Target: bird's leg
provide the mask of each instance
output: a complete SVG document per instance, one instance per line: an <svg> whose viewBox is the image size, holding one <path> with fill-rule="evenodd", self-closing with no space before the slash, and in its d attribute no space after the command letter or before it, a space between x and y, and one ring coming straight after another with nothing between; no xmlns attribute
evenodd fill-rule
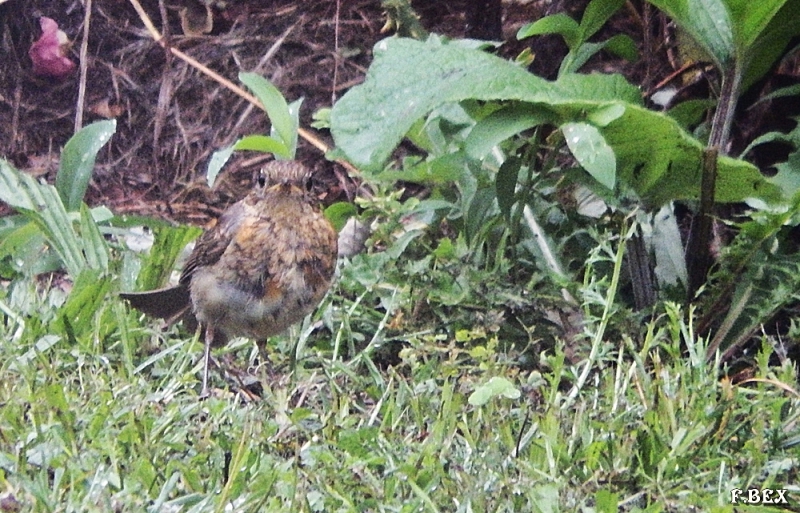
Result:
<svg viewBox="0 0 800 513"><path fill-rule="evenodd" d="M210 358L210 352L213 341L214 331L212 324L207 324L205 331L204 349L203 372L202 387L201 398L209 397L208 381Z"/></svg>

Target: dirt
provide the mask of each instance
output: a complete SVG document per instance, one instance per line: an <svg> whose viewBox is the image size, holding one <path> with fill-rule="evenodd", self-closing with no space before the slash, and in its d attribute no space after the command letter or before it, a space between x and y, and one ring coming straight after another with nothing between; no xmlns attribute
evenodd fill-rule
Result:
<svg viewBox="0 0 800 513"><path fill-rule="evenodd" d="M167 51L148 33L131 0L94 1L88 18L82 6L91 0L9 0L0 4L0 155L22 170L53 182L60 150L75 130L77 111L83 111L82 125L113 116L117 121L117 133L101 152L86 199L90 205L105 204L119 214L136 213L201 225L245 193L265 156L242 152L234 157L211 190L204 178L210 155L244 135L269 132L266 116L229 90ZM254 71L272 81L291 102L302 97L301 125L308 129L315 111L328 107L348 89L361 82L372 59L372 45L391 34L380 0L211 1L211 16L201 7L200 18L213 24L186 36L181 12L204 5L198 0L140 0L144 11L170 47L177 48L234 83L241 71ZM646 4L627 3L598 34L599 39L625 32L641 43L642 59L632 64L602 53L590 61L586 71L621 72L648 94L654 84L671 73L665 18ZM510 59L531 45L536 56L530 70L547 78L554 78L567 48L559 36L539 37L520 42L513 37L521 26L544 15L565 12L579 20L586 3L561 0L507 0L502 3L502 46L496 53ZM39 17L52 17L73 43L66 55L79 66L63 80L34 76L28 50L40 36ZM344 167L326 160L321 150L301 140L297 157L315 170L320 198L326 203L352 199L359 187ZM454 38L463 37L476 21L469 1L414 1L423 28ZM327 131L309 129L328 145L333 144ZM84 36L86 40L86 59L80 58ZM83 83L86 91L82 102L78 96Z"/></svg>
<svg viewBox="0 0 800 513"><path fill-rule="evenodd" d="M117 119L117 132L99 156L86 202L106 205L118 213L140 213L200 225L243 194L264 157L251 154L235 156L212 191L206 186L205 171L211 153L248 134L269 132L267 117L230 91L174 56L153 40L129 0L94 1L88 21L81 3L71 0L13 0L0 4L0 25L3 61L0 79L0 154L20 169L53 182L60 150L75 130L76 112L82 107L84 125L110 116ZM141 6L169 43L235 83L239 71L254 71L272 81L290 101L304 97L300 123L307 128L315 111L329 106L350 87L361 82L372 57L372 45L389 34L380 32L385 20L379 1L322 1L220 2L213 4L211 32L185 36L180 11L198 0L143 1ZM40 36L39 17L52 17L73 43L66 56L79 64L82 39L87 35L85 98L79 107L80 66L63 80L34 76L28 50ZM351 198L355 187L343 168L326 161L321 151L301 140L297 157L315 169L324 202ZM460 3L452 2L437 11L435 27L449 27L453 37L458 37ZM330 136L324 132L316 134L330 146Z"/></svg>

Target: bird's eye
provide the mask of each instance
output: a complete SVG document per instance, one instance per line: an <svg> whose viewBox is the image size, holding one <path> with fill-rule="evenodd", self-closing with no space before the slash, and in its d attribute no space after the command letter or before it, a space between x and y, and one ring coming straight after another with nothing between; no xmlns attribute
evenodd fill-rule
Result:
<svg viewBox="0 0 800 513"><path fill-rule="evenodd" d="M311 191L313 187L313 183L311 178L310 177L305 180L305 187L306 191Z"/></svg>
<svg viewBox="0 0 800 513"><path fill-rule="evenodd" d="M263 172L259 172L257 179L258 186L262 188L266 186L267 182L267 178L266 174L262 171Z"/></svg>

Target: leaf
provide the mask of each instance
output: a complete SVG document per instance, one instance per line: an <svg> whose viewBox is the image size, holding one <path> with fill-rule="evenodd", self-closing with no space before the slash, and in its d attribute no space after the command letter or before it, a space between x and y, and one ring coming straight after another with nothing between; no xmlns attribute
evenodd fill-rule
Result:
<svg viewBox="0 0 800 513"><path fill-rule="evenodd" d="M616 181L616 159L613 151L597 128L587 123L567 123L561 127L567 144L573 154L582 167L599 182L613 191Z"/></svg>
<svg viewBox="0 0 800 513"><path fill-rule="evenodd" d="M592 0L587 6L582 17L580 25L580 36L582 41L586 41L600 29L616 11L623 6L626 0Z"/></svg>
<svg viewBox="0 0 800 513"><path fill-rule="evenodd" d="M207 182L210 188L213 186L219 173L230 158L234 150L235 144L216 151L211 156L206 174Z"/></svg>
<svg viewBox="0 0 800 513"><path fill-rule="evenodd" d="M88 266L93 269L98 269L107 272L109 259L108 246L105 239L99 230L96 222L90 210L85 204L81 204L80 212L81 216L80 223L80 228L83 250Z"/></svg>
<svg viewBox="0 0 800 513"><path fill-rule="evenodd" d="M276 155L287 159L291 157L291 153L288 146L283 142L273 137L261 135L250 135L242 138L233 145L233 150L249 150L267 153L273 153Z"/></svg>
<svg viewBox="0 0 800 513"><path fill-rule="evenodd" d="M652 4L665 12L705 50L718 68L724 71L734 65L738 66L737 72L742 75L742 90L745 90L767 72L792 38L800 33L800 0L766 0L762 1L740 0L650 0Z"/></svg>
<svg viewBox="0 0 800 513"><path fill-rule="evenodd" d="M35 204L30 195L26 191L30 184L36 182L28 175L21 173L10 165L6 160L0 158L0 200L6 203L12 208L19 210L34 210Z"/></svg>
<svg viewBox="0 0 800 513"><path fill-rule="evenodd" d="M618 103L608 105L598 108L587 115L587 119L596 126L605 127L625 114L625 105Z"/></svg>
<svg viewBox="0 0 800 513"><path fill-rule="evenodd" d="M635 103L641 102L639 92L618 75L570 75L557 82L549 82L497 57L478 51L452 46L401 39L387 39L375 45L375 59L369 70L366 82L351 89L336 103L331 114L331 130L337 145L356 166L373 171L379 170L397 144L419 118L442 104L470 99L485 100L519 100L531 103L568 106L575 109L580 105L592 106L612 100L625 100Z"/></svg>
<svg viewBox="0 0 800 513"><path fill-rule="evenodd" d="M509 220L511 216L511 210L515 201L518 176L522 161L518 158L513 157L506 160L501 166L498 172L495 180L495 184L497 200L500 210L506 219Z"/></svg>
<svg viewBox="0 0 800 513"><path fill-rule="evenodd" d="M61 156L59 170L56 176L55 185L67 211L78 211L85 194L94 166L97 153L110 139L116 130L116 120L104 120L87 125L71 137L64 147Z"/></svg>
<svg viewBox="0 0 800 513"><path fill-rule="evenodd" d="M254 73L243 73L239 73L239 80L249 88L250 88L262 104L272 124L272 128L276 131L279 139L288 147L290 147L290 143L296 136L296 131L290 110L282 93L272 84L261 76Z"/></svg>
<svg viewBox="0 0 800 513"><path fill-rule="evenodd" d="M349 218L357 214L357 209L354 204L347 202L338 202L331 205L324 210L324 215L333 225L337 233L340 232L347 222Z"/></svg>
<svg viewBox="0 0 800 513"><path fill-rule="evenodd" d="M735 44L738 49L743 50L752 47L755 42L764 32L767 27L787 2L786 0L761 0L757 1L747 0L726 0L725 3L732 16ZM790 17L784 17L778 22L787 25L793 22Z"/></svg>
<svg viewBox="0 0 800 513"><path fill-rule="evenodd" d="M742 85L742 90L745 90L760 79L763 75L769 71L778 58L783 55L792 39L800 34L800 0L787 0L782 7L772 18L767 26L760 31L757 38L747 48L745 58L746 69L743 74ZM751 2L756 5L760 2Z"/></svg>
<svg viewBox="0 0 800 513"><path fill-rule="evenodd" d="M655 273L660 286L671 286L681 284L688 285L686 262L684 255L684 249L679 228L674 213L672 204L666 204L653 217L652 244L656 262Z"/></svg>
<svg viewBox="0 0 800 513"><path fill-rule="evenodd" d="M563 60L559 68L559 77L572 73L576 73L589 59L605 47L606 43L604 40L604 42L594 43L587 42L582 44L575 50L570 52Z"/></svg>
<svg viewBox="0 0 800 513"><path fill-rule="evenodd" d="M666 13L694 39L708 54L712 58L719 69L725 69L735 56L732 22L724 0L649 0L652 4Z"/></svg>
<svg viewBox="0 0 800 513"><path fill-rule="evenodd" d="M389 39L378 43L366 82L349 90L334 107L331 114L332 133L338 148L353 162L364 170L379 170L408 129L427 113L444 103L469 99L514 101L550 111L560 124L585 122L587 113L617 104L624 106L624 114L607 125L596 127L616 158L616 183L620 182L642 202L656 207L674 199L695 199L699 197L701 160L704 146L665 114L651 111L640 106L640 93L618 75L587 75L567 74L555 82L548 82L494 56L477 51L400 39ZM764 177L751 164L721 156L718 161L717 202L735 202L756 197L771 203L784 200L782 189Z"/></svg>
<svg viewBox="0 0 800 513"><path fill-rule="evenodd" d="M496 376L491 378L488 382L482 385L478 386L468 399L469 404L476 406L482 406L486 404L495 397L503 397L511 399L516 399L520 397L521 393L508 379Z"/></svg>
<svg viewBox="0 0 800 513"><path fill-rule="evenodd" d="M271 136L257 135L250 135L242 138L232 145L217 151L213 153L209 163L206 175L209 186L213 186L219 173L236 150L245 150L258 151L266 153L273 153L277 158L288 159L292 158L293 154L289 147L283 142ZM294 142L296 145L296 137Z"/></svg>
<svg viewBox="0 0 800 513"><path fill-rule="evenodd" d="M516 37L520 40L536 35L557 34L562 36L570 49L572 49L580 44L580 32L579 25L575 20L563 13L559 13L552 15L543 17L533 23L530 23L520 28Z"/></svg>
<svg viewBox="0 0 800 513"><path fill-rule="evenodd" d="M638 47L632 38L625 34L618 34L606 40L604 49L608 52L632 62L636 61L639 56Z"/></svg>
<svg viewBox="0 0 800 513"><path fill-rule="evenodd" d="M81 339L81 335L94 328L94 315L106 300L111 286L111 277L96 269L84 269L77 275L73 276L74 281L72 289L66 302L59 311L59 316L63 322L65 332Z"/></svg>
<svg viewBox="0 0 800 513"><path fill-rule="evenodd" d="M45 239L38 227L27 218L21 215L3 217L4 226L0 231L0 262L7 257L13 262L12 268L29 276L59 270L63 264L53 252L48 250Z"/></svg>
<svg viewBox="0 0 800 513"><path fill-rule="evenodd" d="M431 185L450 183L457 180L464 174L467 165L463 154L459 153L449 153L439 157L421 162L408 168L399 171L390 169L374 176L376 180L396 181L401 180L407 182Z"/></svg>
<svg viewBox="0 0 800 513"><path fill-rule="evenodd" d="M688 100L680 103L670 108L667 112L669 116L676 120L683 128L688 130L703 121L703 119L708 111L716 106L716 101L708 99L698 99L696 100Z"/></svg>
<svg viewBox="0 0 800 513"><path fill-rule="evenodd" d="M151 290L165 286L168 282L181 253L189 243L198 237L202 230L192 226L181 226L177 227L164 226L153 229L154 239L153 244L148 254L142 258L142 268L136 280L136 290Z"/></svg>
<svg viewBox="0 0 800 513"><path fill-rule="evenodd" d="M494 112L477 123L470 132L464 144L464 148L469 156L478 159L482 158L501 142L516 134L528 129L543 124L556 122L556 116L545 108L537 105L515 103Z"/></svg>
<svg viewBox="0 0 800 513"><path fill-rule="evenodd" d="M618 505L619 499L618 495L605 489L599 489L595 495L595 508L598 513L616 513L618 510Z"/></svg>
<svg viewBox="0 0 800 513"><path fill-rule="evenodd" d="M291 137L286 143L289 152L288 159L294 159L296 154L298 137L299 123L299 112L304 99L300 98L288 105L289 114L292 119ZM282 155L276 155L277 158L282 159Z"/></svg>
<svg viewBox="0 0 800 513"><path fill-rule="evenodd" d="M0 183L5 187L0 187L0 199L7 202L29 220L35 224L56 252L71 276L76 276L87 264L80 242L72 224L72 220L67 212L55 187L47 184L40 184L32 177L13 168L0 158Z"/></svg>
<svg viewBox="0 0 800 513"><path fill-rule="evenodd" d="M617 163L617 180L634 190L640 199L650 206L658 207L671 200L680 199L695 199L699 197L702 164L701 159L703 145L679 127L675 121L666 115L652 112L637 106L628 105L624 115L601 130L606 142L613 148ZM718 172L715 197L717 202L726 203L741 201L751 197L760 198L769 203L779 202L785 199L782 189L767 179L752 165L743 161L721 156L718 160Z"/></svg>

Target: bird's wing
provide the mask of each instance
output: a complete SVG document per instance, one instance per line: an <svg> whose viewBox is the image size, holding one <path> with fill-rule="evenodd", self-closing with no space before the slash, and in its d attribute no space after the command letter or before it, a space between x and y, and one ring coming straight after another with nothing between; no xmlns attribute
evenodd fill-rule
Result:
<svg viewBox="0 0 800 513"><path fill-rule="evenodd" d="M236 203L223 213L216 225L206 231L199 237L191 254L182 271L179 283L189 285L193 274L197 268L213 265L220 259L232 240L239 226L248 214L248 206L245 199Z"/></svg>

